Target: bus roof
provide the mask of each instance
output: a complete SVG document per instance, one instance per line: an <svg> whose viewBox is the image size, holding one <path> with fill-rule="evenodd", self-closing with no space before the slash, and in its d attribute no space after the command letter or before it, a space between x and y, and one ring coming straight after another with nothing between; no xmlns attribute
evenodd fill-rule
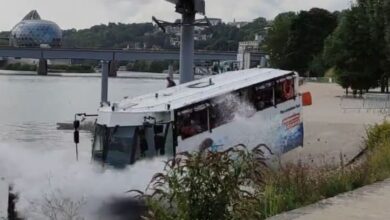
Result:
<svg viewBox="0 0 390 220"><path fill-rule="evenodd" d="M135 113L150 112L164 112L184 107L189 105L198 103L220 95L227 94L236 90L288 75L294 74L294 72L274 69L257 68L253 69L249 69L231 72L204 78L183 84L170 88L165 89L149 94L137 97L124 99L114 104L114 112L131 112ZM102 107L99 111L107 112L112 111L112 107Z"/></svg>

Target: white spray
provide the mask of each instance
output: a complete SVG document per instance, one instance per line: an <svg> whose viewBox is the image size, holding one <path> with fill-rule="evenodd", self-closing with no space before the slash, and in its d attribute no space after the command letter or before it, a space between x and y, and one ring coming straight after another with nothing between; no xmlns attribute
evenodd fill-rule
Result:
<svg viewBox="0 0 390 220"><path fill-rule="evenodd" d="M19 193L19 199L17 203L17 210L24 218L35 220L54 219L52 215L57 215L55 219L107 219L101 216L102 208L107 203L114 198L125 198L131 196L124 192L132 189L145 190L149 182L154 174L163 170L165 158L157 158L151 161L141 161L134 165L123 170L106 169L104 172L101 166L91 163L89 151L81 153L79 162L75 162L73 149L64 149L51 151L39 152L33 150L16 148L0 145L0 177L4 177L10 182L14 183L14 191ZM66 209L64 210L56 212L56 209Z"/></svg>

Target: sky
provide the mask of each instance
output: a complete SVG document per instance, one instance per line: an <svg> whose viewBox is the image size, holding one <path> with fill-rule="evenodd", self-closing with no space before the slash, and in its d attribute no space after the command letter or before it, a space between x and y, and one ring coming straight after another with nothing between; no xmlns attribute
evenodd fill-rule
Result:
<svg viewBox="0 0 390 220"><path fill-rule="evenodd" d="M67 29L74 28L79 29L88 28L94 25L101 24L106 24L110 22L135 23L140 22L151 22L151 17L155 16L160 19L169 21L181 17L174 12L174 5L164 0L1 0L0 15L0 31L8 31L24 17L31 10L36 9L43 19L54 21L63 29ZM226 22L235 20L240 21L250 21L258 17L264 17L271 19L281 12L307 10L313 7L318 7L327 9L331 11L344 9L350 6L352 0L206 0L206 16L211 17L221 18Z"/></svg>

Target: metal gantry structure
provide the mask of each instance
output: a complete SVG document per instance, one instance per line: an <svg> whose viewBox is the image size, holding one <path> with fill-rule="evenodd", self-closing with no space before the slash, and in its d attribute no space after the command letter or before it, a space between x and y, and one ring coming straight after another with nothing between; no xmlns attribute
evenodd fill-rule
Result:
<svg viewBox="0 0 390 220"><path fill-rule="evenodd" d="M181 26L181 35L180 58L180 83L185 83L194 80L194 68L193 70L194 62L194 26L211 26L206 16L205 22L195 22L195 18L196 14L200 14L205 15L205 0L166 0L169 2L175 4L176 12L182 15L181 23L164 22L166 21L159 20L153 17L153 19L164 32L166 26Z"/></svg>

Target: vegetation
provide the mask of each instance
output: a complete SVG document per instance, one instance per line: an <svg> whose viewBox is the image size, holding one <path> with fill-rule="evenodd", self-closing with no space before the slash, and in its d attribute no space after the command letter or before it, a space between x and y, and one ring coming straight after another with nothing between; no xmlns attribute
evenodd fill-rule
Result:
<svg viewBox="0 0 390 220"><path fill-rule="evenodd" d="M266 165L263 152L256 148L252 153L240 146L221 153L205 152L192 155L182 155L177 159L168 162L164 173L155 175L145 194L141 192L142 198L146 199L149 209L146 219L160 220L187 219L263 219L290 210L311 204L320 200L334 196L390 177L390 163L388 159L390 155L390 123L386 122L368 129L365 153L348 163L340 156L340 166L330 165L321 167L303 163L282 165L277 169L272 169Z"/></svg>
<svg viewBox="0 0 390 220"><path fill-rule="evenodd" d="M92 27L88 29L78 30L73 29L69 30L65 30L63 33L63 46L69 48L124 48L128 46L128 45L133 47L137 44L143 45L143 43L147 43L151 39L145 36L146 33L152 33L155 29L151 23L130 24L114 23L110 23L107 25L97 25Z"/></svg>
<svg viewBox="0 0 390 220"><path fill-rule="evenodd" d="M49 65L48 70L54 72L59 72L76 73L94 73L95 71L91 65Z"/></svg>
<svg viewBox="0 0 390 220"><path fill-rule="evenodd" d="M167 70L169 66L169 65L173 65L174 69L178 69L180 67L179 66L178 62L168 61L135 61L135 62L127 64L126 69L128 70L126 71L142 72L161 73L165 70Z"/></svg>
<svg viewBox="0 0 390 220"><path fill-rule="evenodd" d="M95 72L92 65L49 65L48 70L54 72L60 72L79 73L91 73ZM36 71L37 69L37 65L31 64L26 64L17 63L13 64L7 64L4 68L8 70L25 71Z"/></svg>
<svg viewBox="0 0 390 220"><path fill-rule="evenodd" d="M359 0L350 10L346 11L336 31L327 39L324 52L324 57L328 62L330 66L334 66L336 75L340 84L345 88L351 87L352 89L361 91L380 86L383 93L388 90L388 84L390 68L389 37L388 31L390 27L389 16L386 12L390 12L390 3L387 1Z"/></svg>
<svg viewBox="0 0 390 220"><path fill-rule="evenodd" d="M166 173L155 175L150 186L151 195L144 195L151 209L149 215L149 219L178 219L182 220L207 219L256 219L260 218L260 213L256 212L248 212L248 209L253 209L259 205L254 186L263 186L267 171L262 151L256 149L250 152L241 147L243 146L239 146L222 153L215 153L203 152L193 155L180 155L178 159L167 162Z"/></svg>
<svg viewBox="0 0 390 220"><path fill-rule="evenodd" d="M266 50L270 53L271 59L271 64L275 67L283 69L288 69L295 70L304 76L308 71L311 76L323 76L326 69L322 67L322 52L324 41L333 31L337 26L337 15L329 12L323 9L314 8L308 11L302 11L296 15L295 13L291 12L287 13L283 13L277 16L271 27L265 43Z"/></svg>
<svg viewBox="0 0 390 220"><path fill-rule="evenodd" d="M18 63L14 63L16 64L7 64L5 67L6 70L10 70L23 71L35 71L37 70L37 66L36 65L24 64Z"/></svg>
<svg viewBox="0 0 390 220"><path fill-rule="evenodd" d="M0 32L0 46L7 46L9 45L9 41L8 38L10 33L8 32Z"/></svg>
<svg viewBox="0 0 390 220"><path fill-rule="evenodd" d="M390 1L358 0L348 10L332 13L316 8L296 14L292 12L282 13L275 18L267 36L264 46L265 50L270 54L271 65L276 68L296 70L302 75L309 76L322 77L331 68L338 82L348 92L348 88L352 89L355 95L360 90L360 94L372 88L380 87L382 92L389 92L390 62Z"/></svg>
<svg viewBox="0 0 390 220"><path fill-rule="evenodd" d="M293 12L280 13L276 18L275 18L266 38L265 46L270 56L270 61L271 65L276 67L283 68L287 66L287 61L285 57L286 56L287 46L290 34L290 29L292 22L298 16Z"/></svg>

